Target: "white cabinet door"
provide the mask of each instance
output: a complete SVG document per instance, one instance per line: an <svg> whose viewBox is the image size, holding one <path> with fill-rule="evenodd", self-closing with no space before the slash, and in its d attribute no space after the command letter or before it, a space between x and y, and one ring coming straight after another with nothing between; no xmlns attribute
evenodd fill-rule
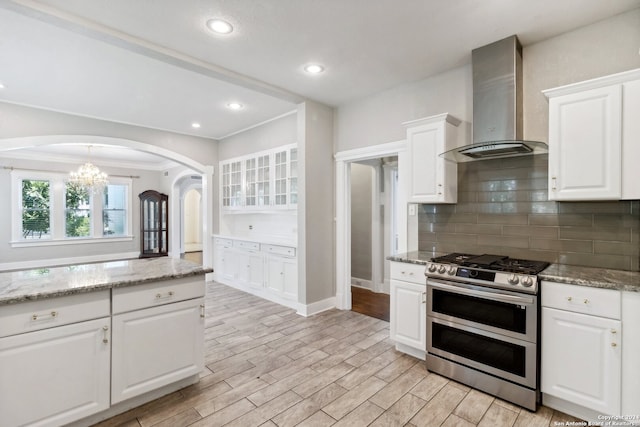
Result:
<svg viewBox="0 0 640 427"><path fill-rule="evenodd" d="M549 200L615 200L621 198L621 167L622 163L621 118L621 85L614 85L550 98L549 103Z"/></svg>
<svg viewBox="0 0 640 427"><path fill-rule="evenodd" d="M104 318L12 336L0 339L0 425L5 426L60 426L85 417L109 408L110 366L110 318Z"/></svg>
<svg viewBox="0 0 640 427"><path fill-rule="evenodd" d="M297 259L270 255L267 258L267 265L268 275L267 286L270 291L278 295L291 300L297 300L298 292L297 263Z"/></svg>
<svg viewBox="0 0 640 427"><path fill-rule="evenodd" d="M543 307L542 311L541 378L541 392L590 409L604 415L620 415L621 363L621 321Z"/></svg>
<svg viewBox="0 0 640 427"><path fill-rule="evenodd" d="M640 169L637 162L640 158L640 118L640 80L623 83L622 106L622 139L623 143L622 154L622 199L640 199Z"/></svg>
<svg viewBox="0 0 640 427"><path fill-rule="evenodd" d="M190 300L126 313L113 316L112 359L112 380L111 399L114 404L199 373L203 369L204 311L204 298Z"/></svg>
<svg viewBox="0 0 640 427"><path fill-rule="evenodd" d="M454 130L460 121L446 114L405 123L407 127L408 158L410 163L404 168L409 186L409 203L457 203L457 164L438 156L454 146Z"/></svg>
<svg viewBox="0 0 640 427"><path fill-rule="evenodd" d="M390 331L391 339L399 343L415 348L424 352L426 351L426 284L417 284L395 280L391 279L390 290L391 290L390 301Z"/></svg>
<svg viewBox="0 0 640 427"><path fill-rule="evenodd" d="M640 413L640 363L638 363L638 355L640 355L640 292L623 292L622 299L622 321L624 328L622 332L622 339L624 344L622 347L622 391L621 414L635 415ZM636 419L635 422L640 424L640 419Z"/></svg>
<svg viewBox="0 0 640 427"><path fill-rule="evenodd" d="M222 209L227 210L237 209L242 207L244 203L244 195L242 189L242 161L238 160L221 163L222 174L221 185L221 203Z"/></svg>
<svg viewBox="0 0 640 427"><path fill-rule="evenodd" d="M264 284L264 258L261 252L257 251L238 251L236 260L237 264L238 278L239 283L244 286L244 285L258 289L262 289Z"/></svg>

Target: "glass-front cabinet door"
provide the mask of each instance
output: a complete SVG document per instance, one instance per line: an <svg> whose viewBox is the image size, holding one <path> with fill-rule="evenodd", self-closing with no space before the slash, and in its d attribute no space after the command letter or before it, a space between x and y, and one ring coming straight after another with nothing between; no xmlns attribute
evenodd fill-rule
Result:
<svg viewBox="0 0 640 427"><path fill-rule="evenodd" d="M274 170L275 168L274 183L275 189L274 193L276 206L286 206L288 203L288 189L287 180L288 182L287 166L288 150L275 152Z"/></svg>
<svg viewBox="0 0 640 427"><path fill-rule="evenodd" d="M141 245L140 258L151 257L164 256L168 255L168 196L153 190L147 190L139 195L141 216L140 221L141 237Z"/></svg>

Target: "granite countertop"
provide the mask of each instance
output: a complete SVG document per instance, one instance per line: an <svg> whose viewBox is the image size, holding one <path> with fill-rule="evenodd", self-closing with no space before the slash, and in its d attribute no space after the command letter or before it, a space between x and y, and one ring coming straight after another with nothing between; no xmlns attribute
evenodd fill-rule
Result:
<svg viewBox="0 0 640 427"><path fill-rule="evenodd" d="M586 286L636 292L640 292L640 272L576 266L571 265L553 264L538 275L542 280Z"/></svg>
<svg viewBox="0 0 640 427"><path fill-rule="evenodd" d="M558 264L552 264L539 274L541 280L585 286L635 292L640 292L640 272L587 267ZM445 255L440 253L421 251L415 251L386 257L391 261L425 265L432 257Z"/></svg>
<svg viewBox="0 0 640 427"><path fill-rule="evenodd" d="M135 285L153 281L159 281L201 275L214 271L186 260L164 257L158 258L134 259L97 263L4 272L0 272L0 306L8 304L107 289L118 287Z"/></svg>

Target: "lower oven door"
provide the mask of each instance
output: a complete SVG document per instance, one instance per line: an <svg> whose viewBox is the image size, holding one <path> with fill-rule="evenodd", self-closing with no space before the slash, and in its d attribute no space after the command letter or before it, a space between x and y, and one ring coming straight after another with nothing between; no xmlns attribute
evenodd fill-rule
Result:
<svg viewBox="0 0 640 427"><path fill-rule="evenodd" d="M538 314L539 310L537 296L463 283L427 278L427 315L436 318L474 327L490 332L533 343L537 342Z"/></svg>
<svg viewBox="0 0 640 427"><path fill-rule="evenodd" d="M537 388L537 353L536 344L481 330L477 328L463 325L427 316L427 349L428 353L439 356L450 361L455 362L533 389Z"/></svg>

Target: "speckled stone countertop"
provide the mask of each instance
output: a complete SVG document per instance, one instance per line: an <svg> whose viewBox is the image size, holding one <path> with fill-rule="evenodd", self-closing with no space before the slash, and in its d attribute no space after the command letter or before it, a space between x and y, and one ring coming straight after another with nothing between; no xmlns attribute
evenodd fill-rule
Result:
<svg viewBox="0 0 640 427"><path fill-rule="evenodd" d="M214 271L189 261L166 257L158 258L135 259L96 263L6 272L0 272L0 306L27 301L68 295L134 285L155 281L159 281L199 275Z"/></svg>
<svg viewBox="0 0 640 427"><path fill-rule="evenodd" d="M542 280L579 285L583 286L603 288L635 292L640 292L640 272L636 272L601 268L594 268L568 265L552 264L539 275ZM392 261L424 265L433 257L439 256L444 254L434 252L418 251L410 252L387 257L388 260Z"/></svg>
<svg viewBox="0 0 640 427"><path fill-rule="evenodd" d="M413 251L411 252L398 254L396 255L388 256L386 260L415 264L424 265L434 257L444 255L444 253L421 251Z"/></svg>
<svg viewBox="0 0 640 427"><path fill-rule="evenodd" d="M625 291L640 292L640 272L585 267L569 265L553 264L538 275L542 280L572 284L592 287L605 288Z"/></svg>

